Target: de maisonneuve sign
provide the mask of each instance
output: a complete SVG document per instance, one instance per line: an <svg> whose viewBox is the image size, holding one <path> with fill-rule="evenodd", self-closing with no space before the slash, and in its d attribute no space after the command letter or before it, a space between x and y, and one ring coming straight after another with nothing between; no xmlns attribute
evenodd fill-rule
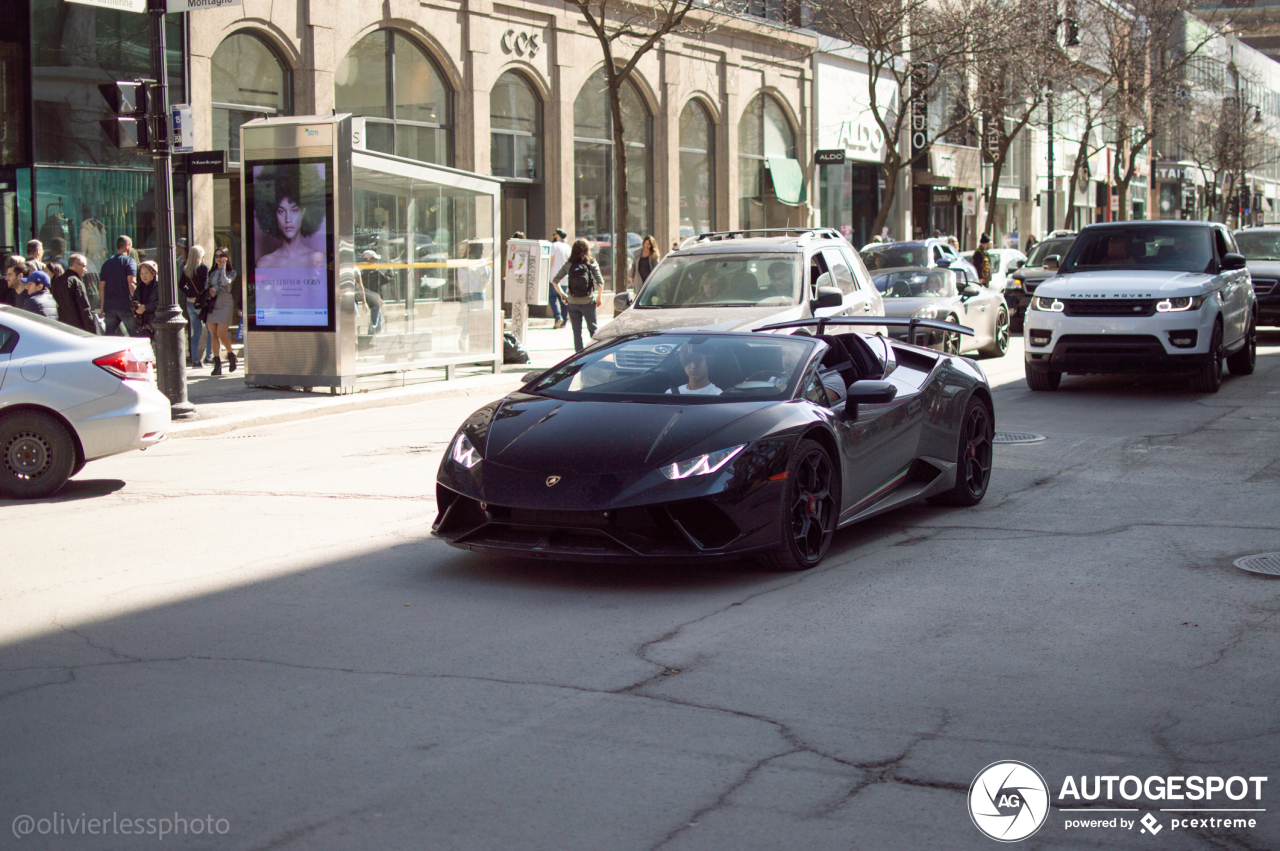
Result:
<svg viewBox="0 0 1280 851"><path fill-rule="evenodd" d="M167 0L166 6L168 13L176 13L242 5L243 0ZM69 2L119 11L143 13L147 11L147 0L66 0Z"/></svg>

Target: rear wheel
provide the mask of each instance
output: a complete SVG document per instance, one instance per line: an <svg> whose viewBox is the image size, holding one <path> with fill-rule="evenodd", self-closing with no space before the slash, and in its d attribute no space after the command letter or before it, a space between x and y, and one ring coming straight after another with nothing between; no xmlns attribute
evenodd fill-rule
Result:
<svg viewBox="0 0 1280 851"><path fill-rule="evenodd" d="M50 496L62 487L70 476L76 463L75 443L64 426L52 416L36 411L20 411L0 419L0 494L10 498L32 499Z"/></svg>
<svg viewBox="0 0 1280 851"><path fill-rule="evenodd" d="M1010 339L1010 323L1008 311L1005 307L1000 307L996 316L993 339L991 344L981 350L980 354L986 357L1002 357L1007 353Z"/></svg>
<svg viewBox="0 0 1280 851"><path fill-rule="evenodd" d="M802 570L812 568L820 562L828 549L838 521L840 501L839 478L835 465L827 450L817 441L801 440L789 462L783 500L782 541L779 547L763 556L762 561L769 567L779 570Z"/></svg>
<svg viewBox="0 0 1280 851"><path fill-rule="evenodd" d="M1025 364L1025 378L1030 389L1034 391L1056 391L1060 384L1062 373L1057 371L1044 370L1036 369L1029 364Z"/></svg>
<svg viewBox="0 0 1280 851"><path fill-rule="evenodd" d="M959 356L961 347L961 335L957 332L943 332L942 351L948 355ZM959 324L958 318L953 315L947 317L945 321L953 323Z"/></svg>
<svg viewBox="0 0 1280 851"><path fill-rule="evenodd" d="M1208 356L1203 366L1190 377L1193 392L1208 393L1216 393L1220 389L1222 377L1223 345L1222 346L1223 330L1220 322L1215 324L1211 337Z"/></svg>
<svg viewBox="0 0 1280 851"><path fill-rule="evenodd" d="M1249 375L1254 372L1256 363L1256 318L1251 315L1244 346L1234 354L1227 358L1227 365L1233 375Z"/></svg>
<svg viewBox="0 0 1280 851"><path fill-rule="evenodd" d="M989 485L993 456L994 420L991 411L983 400L975 397L971 399L966 409L959 436L955 485L952 489L929 499L930 503L957 506L971 506L980 502L984 497Z"/></svg>

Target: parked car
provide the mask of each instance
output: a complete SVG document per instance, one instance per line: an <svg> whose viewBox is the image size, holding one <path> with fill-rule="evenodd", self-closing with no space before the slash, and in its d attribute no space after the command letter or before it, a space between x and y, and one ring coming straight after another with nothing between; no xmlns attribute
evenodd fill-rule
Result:
<svg viewBox="0 0 1280 851"><path fill-rule="evenodd" d="M821 337L779 333L657 332L613 337L534 377L523 388L472 413L456 433L438 470L433 533L454 547L500 556L593 562L709 560L755 555L776 570L810 569L823 559L838 528L919 500L967 507L981 502L989 485L993 454L994 422L991 392L982 370L972 362L838 326L875 320L839 317L829 320L806 319L763 330L814 329ZM661 356L640 372L620 365L649 359L656 343ZM846 393L833 400L828 381L838 381Z"/></svg>
<svg viewBox="0 0 1280 851"><path fill-rule="evenodd" d="M163 439L170 425L170 401L156 388L154 355L149 339L97 336L12 307L0 306L0 495L10 498L43 498L55 493L90 461L135 449L146 449Z"/></svg>
<svg viewBox="0 0 1280 851"><path fill-rule="evenodd" d="M1032 249L1024 265L1011 275L1003 292L1010 310L1011 328L1015 333L1022 331L1027 307L1037 288L1042 282L1056 273L1056 269L1045 268L1045 258L1057 256L1059 262L1066 255L1075 239L1075 235L1061 236L1059 231L1055 234L1038 243Z"/></svg>
<svg viewBox="0 0 1280 851"><path fill-rule="evenodd" d="M863 247L860 253L863 261L869 270L911 267L955 267L967 269L977 280L977 269L967 260L963 259L946 240L938 238L890 243L873 243Z"/></svg>
<svg viewBox="0 0 1280 851"><path fill-rule="evenodd" d="M1245 257L1257 301L1257 321L1260 326L1280 326L1280 226L1265 226L1236 231L1234 235L1240 253Z"/></svg>
<svg viewBox="0 0 1280 851"><path fill-rule="evenodd" d="M702 328L718 330L748 329L772 322L834 315L883 316L883 303L866 270L848 242L831 228L801 229L783 236L744 237L734 233L703 234L665 255L637 294L619 293L614 298L615 320L600 328L593 339L600 341L625 334L679 328Z"/></svg>
<svg viewBox="0 0 1280 851"><path fill-rule="evenodd" d="M1016 271L1024 266L1027 260L1027 256L1017 249L994 249L990 251L992 262L992 270L991 289L1003 294L1011 282L1011 277ZM973 265L973 251L962 252L961 257Z"/></svg>
<svg viewBox="0 0 1280 851"><path fill-rule="evenodd" d="M1063 374L1155 372L1188 373L1197 392L1217 392L1221 381L1224 358L1234 375L1250 375L1255 367L1258 308L1246 263L1227 227L1213 222L1153 221L1095 224L1082 229L1054 277L1039 285L1026 316L1026 381L1032 390L1056 390ZM1051 257L1045 259L1049 269L1056 265Z"/></svg>
<svg viewBox="0 0 1280 851"><path fill-rule="evenodd" d="M917 339L910 341L908 328L890 328L891 334L897 338L939 349L953 355L975 352L986 357L1001 357L1007 352L1009 343L1009 312L999 291L981 286L969 276L967 270L917 267L877 271L872 278L884 300L885 316L941 320L972 328L975 333L971 336L937 330L917 333Z"/></svg>

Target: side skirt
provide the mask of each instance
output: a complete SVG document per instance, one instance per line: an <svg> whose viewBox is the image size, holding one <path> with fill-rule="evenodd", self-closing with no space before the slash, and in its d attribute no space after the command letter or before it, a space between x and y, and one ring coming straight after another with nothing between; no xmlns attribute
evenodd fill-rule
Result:
<svg viewBox="0 0 1280 851"><path fill-rule="evenodd" d="M937 475L921 482L919 476L910 476L911 466L904 468L872 494L845 512L845 518L838 524L840 528L899 507L946 491L954 486L957 464L953 461L948 461L930 456L917 459L917 466L922 463L937 470Z"/></svg>

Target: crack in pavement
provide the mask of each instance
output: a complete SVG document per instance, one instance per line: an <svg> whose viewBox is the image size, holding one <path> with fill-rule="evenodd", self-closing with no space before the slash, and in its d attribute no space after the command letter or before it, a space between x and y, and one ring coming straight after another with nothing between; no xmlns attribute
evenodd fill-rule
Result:
<svg viewBox="0 0 1280 851"><path fill-rule="evenodd" d="M1200 670L1220 663L1230 651L1242 644L1251 633L1261 628L1269 621L1280 615L1280 610L1271 610L1263 617L1254 623L1243 623L1238 626L1233 637L1217 651L1213 659L1195 667L1193 670Z"/></svg>

